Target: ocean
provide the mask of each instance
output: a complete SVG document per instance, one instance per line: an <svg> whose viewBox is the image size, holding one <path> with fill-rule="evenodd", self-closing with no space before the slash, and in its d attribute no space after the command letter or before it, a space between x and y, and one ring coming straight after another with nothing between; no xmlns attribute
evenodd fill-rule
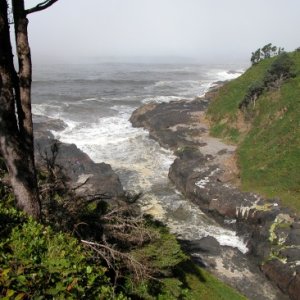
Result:
<svg viewBox="0 0 300 300"><path fill-rule="evenodd" d="M174 101L182 99L193 99L204 94L215 82L232 79L240 75L244 66L236 65L195 65L173 64L140 64L102 63L103 64L61 65L39 65L34 67L32 98L34 114L62 120L66 123L67 127L63 132L52 132L62 142L75 144L96 162L105 162L111 165L119 176L123 185L126 190L143 193L140 202L142 210L167 224L172 232L180 238L188 240L196 240L208 235L215 237L220 244L238 248L243 253L247 252L247 248L243 240L232 231L221 227L208 217L197 207L183 197L176 189L168 179L168 170L175 157L171 151L161 148L158 143L148 137L148 133L144 130L139 128L133 128L128 120L135 109L145 103Z"/></svg>

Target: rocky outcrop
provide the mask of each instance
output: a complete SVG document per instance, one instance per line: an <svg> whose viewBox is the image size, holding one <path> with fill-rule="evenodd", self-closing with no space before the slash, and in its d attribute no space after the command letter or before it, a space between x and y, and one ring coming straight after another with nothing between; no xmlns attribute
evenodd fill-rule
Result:
<svg viewBox="0 0 300 300"><path fill-rule="evenodd" d="M94 194L104 194L110 197L115 197L123 195L123 189L118 176L112 169L110 165L105 163L96 163L91 160L89 156L82 151L74 144L61 143L55 140L51 130L59 131L64 129L66 126L61 120L57 120L44 117L35 117L34 120L35 144L36 159L39 164L43 163L43 156L47 153L48 157L51 157L51 146L56 142L58 142L59 148L58 154L56 159L56 163L63 168L63 171L70 180L72 186L75 187L82 186L75 191L75 192L87 195Z"/></svg>
<svg viewBox="0 0 300 300"><path fill-rule="evenodd" d="M134 111L130 119L133 126L146 128L149 132L149 136L158 141L161 146L175 150L180 146L194 145L194 141L186 139L185 135L188 133L191 134L200 128L188 126L190 124L191 112L202 111L207 107L207 103L203 101L191 101L193 102L180 101L176 102L172 102L172 105L165 103L157 104L153 103L147 104Z"/></svg>
<svg viewBox="0 0 300 300"><path fill-rule="evenodd" d="M149 136L157 140L162 146L172 149L177 156L169 171L169 177L180 191L195 203L204 211L212 216L224 226L234 227L240 235L246 239L251 253L262 265L261 270L269 278L284 292L288 294L291 299L299 299L299 289L298 285L300 273L299 267L300 261L299 251L300 247L300 219L288 209L281 207L279 199L265 199L253 193L241 192L234 183L238 180L234 164L227 164L234 161L235 148L209 136L207 125L204 112L208 104L207 100L199 98L192 101L183 101L158 104L148 104L137 110L132 114L131 121L134 126L143 127L149 130Z"/></svg>
<svg viewBox="0 0 300 300"><path fill-rule="evenodd" d="M210 236L207 236L200 239L201 240L187 241L181 241L181 245L182 244L184 249L185 249L190 253L196 252L199 253L203 253L201 252L207 253L210 255L219 255L221 252L221 248L219 243L215 238Z"/></svg>

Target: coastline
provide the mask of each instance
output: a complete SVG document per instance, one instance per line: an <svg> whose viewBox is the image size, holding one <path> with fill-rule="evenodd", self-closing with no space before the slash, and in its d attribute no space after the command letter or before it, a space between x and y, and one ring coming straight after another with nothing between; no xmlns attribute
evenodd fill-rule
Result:
<svg viewBox="0 0 300 300"><path fill-rule="evenodd" d="M66 125L62 120L49 118L42 116L34 116L35 153L36 161L38 165L44 165L43 156L47 153L47 157L51 157L51 146L56 142L58 142L59 147L58 154L56 158L56 164L63 168L64 173L67 177L72 188L76 188L76 192L83 195L90 194L103 194L113 199L124 195L124 191L118 175L115 173L110 165L105 163L96 163L85 153L74 144L69 144L58 141L55 138L51 131L55 131L58 132L65 129Z"/></svg>
<svg viewBox="0 0 300 300"><path fill-rule="evenodd" d="M209 103L221 84L212 89L202 98L198 98L192 101L181 101L157 104L147 104L137 109L132 115L130 120L135 127L142 127L149 131L149 136L159 142L161 146L172 150L177 157L171 167L169 173L169 177L176 187L189 199L196 204L206 213L211 216L223 226L236 229L237 234L246 238L250 252L248 257L254 260L256 265L260 266L261 271L286 294L293 299L297 299L300 277L297 259L298 255L297 251L286 253L277 253L274 236L285 236L289 241L289 249L299 249L299 239L289 238L299 234L299 218L288 209L281 206L277 199L264 199L257 194L241 192L236 186L238 170L234 162L235 147L223 143L218 139L209 136L209 129L204 115ZM279 259L285 255L286 263ZM280 224L286 224L285 229L281 228Z"/></svg>

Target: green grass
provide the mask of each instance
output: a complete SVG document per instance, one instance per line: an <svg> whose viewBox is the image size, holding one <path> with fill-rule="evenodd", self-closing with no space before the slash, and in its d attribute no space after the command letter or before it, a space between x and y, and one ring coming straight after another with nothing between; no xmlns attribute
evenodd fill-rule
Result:
<svg viewBox="0 0 300 300"><path fill-rule="evenodd" d="M272 59L265 60L249 69L241 76L236 80L231 81L224 85L220 90L218 94L214 100L210 105L207 113L212 125L211 129L211 133L216 136L225 138L230 141L234 142L238 142L237 135L235 130L237 126L238 116L238 106L244 97L246 93L248 88L253 82L261 80L264 76L267 68L270 66L273 61L273 57Z"/></svg>
<svg viewBox="0 0 300 300"><path fill-rule="evenodd" d="M179 272L181 271L184 279L187 283L190 289L190 296L186 299L225 299L229 299L233 300L242 299L247 299L241 295L236 293L237 292L225 285L205 270L190 264L189 262L181 265Z"/></svg>
<svg viewBox="0 0 300 300"><path fill-rule="evenodd" d="M260 78L266 71L272 60L266 60L251 68L239 78L225 85L221 90L218 96L209 108L208 115L212 123L211 133L216 136L221 137L238 144L238 161L240 169L243 190L258 192L268 197L279 197L284 204L300 212L300 89L300 52L295 52L290 54L295 63L297 76L284 83L279 90L265 92L258 100L255 108L250 108L249 119L251 126L248 133L232 134L232 129L241 130L236 122L239 112L238 105L251 82Z"/></svg>

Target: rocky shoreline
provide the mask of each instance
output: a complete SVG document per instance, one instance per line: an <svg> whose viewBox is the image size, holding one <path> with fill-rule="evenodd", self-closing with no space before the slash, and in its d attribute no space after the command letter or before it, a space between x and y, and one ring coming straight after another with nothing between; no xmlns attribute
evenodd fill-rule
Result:
<svg viewBox="0 0 300 300"><path fill-rule="evenodd" d="M149 131L149 136L158 141L161 146L173 150L177 157L169 170L169 177L180 191L189 199L195 203L206 213L212 216L223 226L234 228L238 234L246 239L249 248L248 259L254 262L259 267L263 274L279 287L281 291L292 299L300 299L300 222L299 217L287 208L282 207L278 199L265 199L256 194L241 192L236 184L238 180L238 170L235 163L235 146L227 145L209 135L207 122L205 120L205 111L211 99L217 91L216 87L207 93L205 97L189 101L185 100L161 104L151 103L138 108L132 115L130 120L135 127L143 127ZM278 294L269 299L285 299Z"/></svg>
<svg viewBox="0 0 300 300"><path fill-rule="evenodd" d="M112 169L110 165L105 163L96 163L86 154L82 151L74 144L63 143L59 142L59 151L56 159L56 163L63 168L64 172L69 179L72 187L76 187L76 192L83 195L100 194L113 198L125 195L124 194L123 187L117 174ZM47 153L48 157L51 157L51 147L56 140L51 132L52 130L57 131L63 130L66 126L63 121L42 116L34 116L35 149L35 156L38 164L43 163L43 157Z"/></svg>

